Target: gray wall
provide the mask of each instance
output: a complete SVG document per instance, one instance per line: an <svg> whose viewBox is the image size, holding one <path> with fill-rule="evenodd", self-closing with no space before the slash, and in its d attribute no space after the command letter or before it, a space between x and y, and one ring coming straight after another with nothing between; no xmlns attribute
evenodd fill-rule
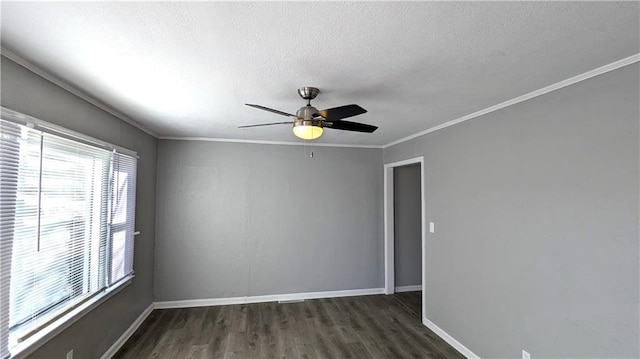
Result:
<svg viewBox="0 0 640 359"><path fill-rule="evenodd" d="M404 286L420 285L422 280L421 230L421 168L419 163L411 165L394 168L394 247L395 287Z"/></svg>
<svg viewBox="0 0 640 359"><path fill-rule="evenodd" d="M637 63L496 112L384 149L384 163L420 156L425 156L426 219L436 223L436 234L428 234L426 248L426 317L483 358L520 357L523 348L534 357L639 357L639 164L639 67Z"/></svg>
<svg viewBox="0 0 640 359"><path fill-rule="evenodd" d="M46 344L33 354L33 358L64 358L67 352L73 348L75 358L95 358L103 354L120 336L153 300L153 274L155 217L156 139L71 94L2 56L1 65L1 104L5 107L136 151L139 155L136 213L136 228L142 232L135 240L134 268L136 275L131 284L92 311Z"/></svg>
<svg viewBox="0 0 640 359"><path fill-rule="evenodd" d="M313 159L306 155L311 149L300 146L262 145L258 144L160 140L158 145L157 230L155 273L155 301L216 298L382 287L382 149L315 147Z"/></svg>

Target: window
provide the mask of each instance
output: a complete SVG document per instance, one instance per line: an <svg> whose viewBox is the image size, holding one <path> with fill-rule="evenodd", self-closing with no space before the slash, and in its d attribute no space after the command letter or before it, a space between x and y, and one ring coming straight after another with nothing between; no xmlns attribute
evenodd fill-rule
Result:
<svg viewBox="0 0 640 359"><path fill-rule="evenodd" d="M137 159L134 153L117 148L109 148L67 131L48 126L42 122L25 124L5 120L4 112L0 124L0 334L0 358L8 357L11 349L65 314L109 288L117 285L133 275L133 248L136 170Z"/></svg>

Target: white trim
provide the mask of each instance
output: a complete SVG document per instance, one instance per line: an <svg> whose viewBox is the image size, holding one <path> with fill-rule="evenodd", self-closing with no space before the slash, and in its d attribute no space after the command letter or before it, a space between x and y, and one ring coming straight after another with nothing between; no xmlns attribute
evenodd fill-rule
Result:
<svg viewBox="0 0 640 359"><path fill-rule="evenodd" d="M156 133L134 120L128 117L72 85L58 78L13 52L4 47L0 47L0 54L48 81L56 85L87 102L114 116L119 119L154 137L159 137Z"/></svg>
<svg viewBox="0 0 640 359"><path fill-rule="evenodd" d="M475 358L479 359L480 357L474 353L469 349L465 346L442 329L425 317L423 317L423 324L441 338L453 347L463 355L467 358Z"/></svg>
<svg viewBox="0 0 640 359"><path fill-rule="evenodd" d="M395 282L394 261L394 239L395 241L394 233L395 229L394 216L394 183L393 168L385 165L384 168L384 193L383 197L384 209L384 264L385 294L389 295L394 293Z"/></svg>
<svg viewBox="0 0 640 359"><path fill-rule="evenodd" d="M426 283L425 260L426 236L426 228L425 183L424 156L418 157L386 164L384 166L384 262L385 294L393 294L395 289L394 254L395 229L394 222L394 197L393 174L394 168L407 165L419 163L421 168L421 238L421 268L422 284ZM421 285L417 290L422 289L422 313L426 313L426 286Z"/></svg>
<svg viewBox="0 0 640 359"><path fill-rule="evenodd" d="M472 113L444 123L417 133L386 144L381 147L386 148L394 145L402 143L429 133L437 131L454 125L516 104L548 93L591 78L640 61L640 53L638 53L614 62L561 81L517 97Z"/></svg>
<svg viewBox="0 0 640 359"><path fill-rule="evenodd" d="M386 167L384 168L391 167L398 167L419 163L423 163L423 156L419 156L421 157L417 157L405 160L398 161L390 163L383 165Z"/></svg>
<svg viewBox="0 0 640 359"><path fill-rule="evenodd" d="M321 147L336 147L359 148L375 148L382 149L383 145L367 145L345 144L341 144L321 143L300 141L296 142L290 141L280 141L258 140L236 139L219 138L199 137L186 137L164 136L159 136L158 139L163 140L195 141L217 142L238 143L263 144L270 145L283 145L298 146Z"/></svg>
<svg viewBox="0 0 640 359"><path fill-rule="evenodd" d="M422 285L411 285L409 286L399 286L395 287L395 291L396 293L405 292L419 291L422 289Z"/></svg>
<svg viewBox="0 0 640 359"><path fill-rule="evenodd" d="M426 316L426 298L427 294L426 287L426 235L427 231L426 226L426 204L425 197L426 199L425 186L425 170L424 157L421 157L421 202L421 246L422 284L422 312L421 316Z"/></svg>
<svg viewBox="0 0 640 359"><path fill-rule="evenodd" d="M101 357L101 359L111 359L117 352L126 342L134 333L155 308L155 304L151 303L138 317L130 326L114 343Z"/></svg>
<svg viewBox="0 0 640 359"><path fill-rule="evenodd" d="M367 289L343 290L335 291L309 292L271 295L251 296L220 298L185 300L171 301L155 302L154 309L184 308L210 306L232 305L239 304L257 303L281 301L286 301L310 299L329 298L357 296L384 294L384 288L371 288Z"/></svg>
<svg viewBox="0 0 640 359"><path fill-rule="evenodd" d="M95 308L129 285L132 281L131 278L118 285L107 289L101 294L90 300L63 316L24 341L11 350L11 359L26 358L42 346L66 329L90 312Z"/></svg>

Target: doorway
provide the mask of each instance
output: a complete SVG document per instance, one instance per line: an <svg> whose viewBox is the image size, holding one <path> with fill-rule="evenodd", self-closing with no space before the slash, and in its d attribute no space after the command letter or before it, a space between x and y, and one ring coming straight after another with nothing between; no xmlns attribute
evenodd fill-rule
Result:
<svg viewBox="0 0 640 359"><path fill-rule="evenodd" d="M394 174L398 168L416 164L419 166L419 175L420 199L419 203L420 213L420 250L420 257L419 261L420 269L422 299L421 308L421 318L424 318L426 290L425 283L424 259L425 237L425 215L424 172L424 157L418 157L406 160L390 163L384 165L384 259L385 285L385 294L392 294L396 292L396 222L395 208ZM405 286L399 286L398 289L412 289Z"/></svg>

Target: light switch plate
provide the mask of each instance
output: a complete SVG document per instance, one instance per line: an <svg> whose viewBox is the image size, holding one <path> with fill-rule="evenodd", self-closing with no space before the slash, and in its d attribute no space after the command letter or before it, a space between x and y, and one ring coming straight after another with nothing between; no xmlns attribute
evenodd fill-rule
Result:
<svg viewBox="0 0 640 359"><path fill-rule="evenodd" d="M530 353L526 352L528 351L522 350L522 359L530 359Z"/></svg>
<svg viewBox="0 0 640 359"><path fill-rule="evenodd" d="M429 229L430 233L435 233L435 229L434 226L435 228L434 222L429 222Z"/></svg>

